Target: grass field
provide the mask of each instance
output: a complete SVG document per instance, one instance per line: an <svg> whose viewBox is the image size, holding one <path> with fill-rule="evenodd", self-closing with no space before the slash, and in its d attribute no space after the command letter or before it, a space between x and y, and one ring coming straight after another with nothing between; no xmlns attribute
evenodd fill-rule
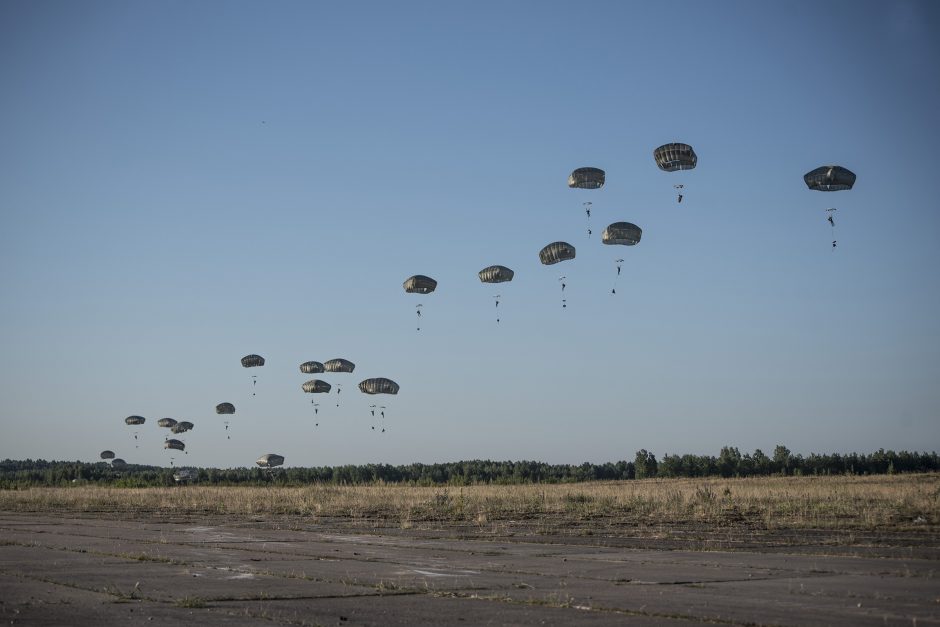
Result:
<svg viewBox="0 0 940 627"><path fill-rule="evenodd" d="M84 486L0 491L0 511L115 514L130 516L154 516L216 515L239 518L273 517L314 522L322 518L382 526L455 526L485 528L493 524L523 522L537 532L556 533L589 527L709 526L778 530L815 529L881 531L936 531L940 526L940 474L724 479L658 479L570 484L446 487L417 487L400 485L275 487L213 487L200 485L139 489Z"/></svg>

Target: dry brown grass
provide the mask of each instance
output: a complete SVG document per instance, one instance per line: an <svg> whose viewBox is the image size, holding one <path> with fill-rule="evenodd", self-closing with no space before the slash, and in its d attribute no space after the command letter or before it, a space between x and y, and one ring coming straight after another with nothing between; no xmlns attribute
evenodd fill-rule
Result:
<svg viewBox="0 0 940 627"><path fill-rule="evenodd" d="M930 474L853 477L782 477L739 479L670 479L542 485L443 487L416 487L399 485L278 487L231 487L187 486L137 489L100 487L38 488L0 492L0 510L66 513L93 513L110 512L135 515L218 515L234 517L286 516L314 521L321 518L358 520L405 528L430 524L486 527L501 523L527 521L537 530L553 531L592 522L605 525L742 526L764 529L936 530L940 525L940 474Z"/></svg>

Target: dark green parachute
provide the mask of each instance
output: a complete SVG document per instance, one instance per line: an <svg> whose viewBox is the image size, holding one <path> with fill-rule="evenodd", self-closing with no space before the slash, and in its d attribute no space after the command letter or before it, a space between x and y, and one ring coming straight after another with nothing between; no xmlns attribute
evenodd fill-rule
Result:
<svg viewBox="0 0 940 627"><path fill-rule="evenodd" d="M286 459L282 456L274 453L270 453L261 456L256 461L257 465L263 468L273 468L282 465Z"/></svg>
<svg viewBox="0 0 940 627"><path fill-rule="evenodd" d="M194 423L187 421L181 421L171 427L171 431L176 434L182 433L186 432L190 430L194 427Z"/></svg>
<svg viewBox="0 0 940 627"><path fill-rule="evenodd" d="M499 283L512 281L514 274L513 270L501 265L492 265L481 270L478 275L482 283Z"/></svg>
<svg viewBox="0 0 940 627"><path fill-rule="evenodd" d="M235 414L235 407L232 403L224 402L217 405L215 409L217 414Z"/></svg>
<svg viewBox="0 0 940 627"><path fill-rule="evenodd" d="M325 372L336 373L351 373L355 368L355 364L348 360L340 358L332 359L323 364Z"/></svg>
<svg viewBox="0 0 940 627"><path fill-rule="evenodd" d="M574 247L568 243L559 241L551 243L542 248L539 253L539 257L542 264L547 265L552 265L564 261L574 259L576 254Z"/></svg>
<svg viewBox="0 0 940 627"><path fill-rule="evenodd" d="M316 361L308 361L300 364L300 372L306 374L315 374L324 372L324 364Z"/></svg>
<svg viewBox="0 0 940 627"><path fill-rule="evenodd" d="M621 245L632 246L636 244L640 241L642 234L641 228L629 222L618 222L610 224L603 232L602 237L603 244L612 245Z"/></svg>
<svg viewBox="0 0 940 627"><path fill-rule="evenodd" d="M586 189L600 189L605 183L605 171L601 169L593 167L582 167L574 170L568 177L568 185L571 188Z"/></svg>
<svg viewBox="0 0 940 627"><path fill-rule="evenodd" d="M100 459L105 460L115 459L115 453L109 450L105 450L100 453Z"/></svg>
<svg viewBox="0 0 940 627"><path fill-rule="evenodd" d="M125 418L125 423L128 425L140 425L144 424L146 420L143 416L133 415Z"/></svg>
<svg viewBox="0 0 940 627"><path fill-rule="evenodd" d="M819 191L836 191L851 190L856 180L856 175L848 169L841 166L833 165L825 165L817 168L809 172L804 175L804 181L810 190Z"/></svg>
<svg viewBox="0 0 940 627"><path fill-rule="evenodd" d="M306 393L327 393L331 390L331 385L323 380L313 379L302 384L302 390Z"/></svg>
<svg viewBox="0 0 940 627"><path fill-rule="evenodd" d="M241 359L241 365L246 368L264 366L265 362L264 358L259 355L255 354L249 354Z"/></svg>
<svg viewBox="0 0 940 627"><path fill-rule="evenodd" d="M161 418L157 423L159 427L171 428L178 424L176 420L172 418Z"/></svg>
<svg viewBox="0 0 940 627"><path fill-rule="evenodd" d="M175 439L169 439L164 442L164 449L173 449L183 451L185 450L185 445L182 441Z"/></svg>
<svg viewBox="0 0 940 627"><path fill-rule="evenodd" d="M366 379L359 383L359 388L361 392L372 395L379 394L390 394L394 395L399 392L400 386L395 382L388 378L376 378Z"/></svg>
<svg viewBox="0 0 940 627"><path fill-rule="evenodd" d="M113 468L119 468L126 467L127 465L126 461L124 459L120 458L116 458L111 460L112 469Z"/></svg>
<svg viewBox="0 0 940 627"><path fill-rule="evenodd" d="M437 285L437 281L425 275L415 275L409 278L403 283L403 287L406 293L428 294L435 291Z"/></svg>
<svg viewBox="0 0 940 627"><path fill-rule="evenodd" d="M682 143L668 143L659 147L654 150L654 158L657 165L660 169L669 172L694 169L697 163L697 156L693 149L690 145Z"/></svg>

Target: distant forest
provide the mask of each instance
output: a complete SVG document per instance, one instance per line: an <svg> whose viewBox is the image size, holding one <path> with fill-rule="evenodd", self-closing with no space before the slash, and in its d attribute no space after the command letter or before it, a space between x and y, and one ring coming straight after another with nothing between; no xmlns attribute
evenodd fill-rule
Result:
<svg viewBox="0 0 940 627"><path fill-rule="evenodd" d="M879 450L869 454L793 454L786 446L778 445L769 457L759 449L742 455L736 447L723 447L718 456L698 455L665 455L660 459L644 449L637 452L633 460L595 464L550 464L533 461L497 461L481 460L428 464L415 463L397 466L378 464L313 467L291 467L269 471L257 467L225 469L184 467L171 468L131 464L117 468L105 462L25 460L5 460L0 463L0 490L37 486L63 486L88 483L124 487L168 486L176 483L174 476L181 468L190 468L193 482L212 485L288 485L323 484L346 485L382 483L420 485L520 484L527 483L568 483L601 480L631 480L656 477L742 477L784 475L858 475L940 471L940 458L937 453L918 453Z"/></svg>

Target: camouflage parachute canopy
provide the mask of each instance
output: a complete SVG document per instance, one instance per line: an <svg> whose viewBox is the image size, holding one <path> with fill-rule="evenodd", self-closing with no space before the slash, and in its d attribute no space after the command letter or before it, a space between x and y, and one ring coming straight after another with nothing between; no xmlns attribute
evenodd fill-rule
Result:
<svg viewBox="0 0 940 627"><path fill-rule="evenodd" d="M481 282L488 283L501 283L513 280L514 274L513 270L501 265L494 265L485 268L478 273Z"/></svg>
<svg viewBox="0 0 940 627"><path fill-rule="evenodd" d="M100 458L103 460L115 459L115 453L109 450L105 450L100 453Z"/></svg>
<svg viewBox="0 0 940 627"><path fill-rule="evenodd" d="M640 241L642 234L641 228L629 222L615 222L604 229L602 236L602 244L614 245L617 244L631 246L636 244Z"/></svg>
<svg viewBox="0 0 940 627"><path fill-rule="evenodd" d="M331 389L331 385L323 380L313 379L302 384L302 390L306 393L328 393Z"/></svg>
<svg viewBox="0 0 940 627"><path fill-rule="evenodd" d="M182 451L185 449L185 445L182 441L175 439L169 439L164 442L164 449L173 449Z"/></svg>
<svg viewBox="0 0 940 627"><path fill-rule="evenodd" d="M197 479L198 475L197 471L191 468L181 468L174 473L173 477L176 482L181 482L192 481Z"/></svg>
<svg viewBox="0 0 940 627"><path fill-rule="evenodd" d="M171 431L174 433L183 433L190 430L194 427L194 423L187 421L181 421L171 427Z"/></svg>
<svg viewBox="0 0 940 627"><path fill-rule="evenodd" d="M372 395L379 394L390 394L394 395L399 392L400 386L395 382L388 378L376 378L366 379L359 383L359 389L364 393Z"/></svg>
<svg viewBox="0 0 940 627"><path fill-rule="evenodd" d="M274 453L270 453L261 456L256 461L257 465L263 468L271 468L282 465L286 459L282 456Z"/></svg>
<svg viewBox="0 0 940 627"><path fill-rule="evenodd" d="M567 260L575 259L575 248L568 243L559 241L548 244L539 252L539 257L542 264L547 265L552 265Z"/></svg>
<svg viewBox="0 0 940 627"><path fill-rule="evenodd" d="M249 354L242 358L241 359L241 365L246 368L264 366L265 362L264 358L259 355L253 354Z"/></svg>
<svg viewBox="0 0 940 627"><path fill-rule="evenodd" d="M235 414L235 407L232 403L224 402L217 405L215 409L217 414Z"/></svg>
<svg viewBox="0 0 940 627"><path fill-rule="evenodd" d="M338 373L349 373L353 372L355 368L355 364L348 360L340 358L329 360L323 364L325 372Z"/></svg>
<svg viewBox="0 0 940 627"><path fill-rule="evenodd" d="M116 468L123 467L127 466L127 465L126 461L121 458L115 458L111 460L111 463L112 467Z"/></svg>
<svg viewBox="0 0 940 627"><path fill-rule="evenodd" d="M669 172L692 169L696 167L697 161L697 156L693 149L690 145L682 143L668 143L659 147L654 150L654 158L658 167L662 170Z"/></svg>
<svg viewBox="0 0 940 627"><path fill-rule="evenodd" d="M172 418L163 418L157 421L158 426L161 427L171 428L178 424L176 420Z"/></svg>
<svg viewBox="0 0 940 627"><path fill-rule="evenodd" d="M568 185L571 188L586 189L600 189L605 183L605 171L601 169L593 167L582 167L574 170L568 177Z"/></svg>
<svg viewBox="0 0 940 627"><path fill-rule="evenodd" d="M437 281L425 275L415 275L408 278L403 284L403 288L407 293L428 294L435 291L437 285Z"/></svg>
<svg viewBox="0 0 940 627"><path fill-rule="evenodd" d="M308 361L300 364L300 372L307 374L324 373L324 364L316 361Z"/></svg>
<svg viewBox="0 0 940 627"><path fill-rule="evenodd" d="M136 415L132 415L125 418L125 423L128 425L140 425L144 424L146 420L144 417Z"/></svg>
<svg viewBox="0 0 940 627"><path fill-rule="evenodd" d="M851 190L856 180L856 175L849 170L843 167L835 165L827 165L815 169L804 175L804 180L810 190L819 191L836 191Z"/></svg>

